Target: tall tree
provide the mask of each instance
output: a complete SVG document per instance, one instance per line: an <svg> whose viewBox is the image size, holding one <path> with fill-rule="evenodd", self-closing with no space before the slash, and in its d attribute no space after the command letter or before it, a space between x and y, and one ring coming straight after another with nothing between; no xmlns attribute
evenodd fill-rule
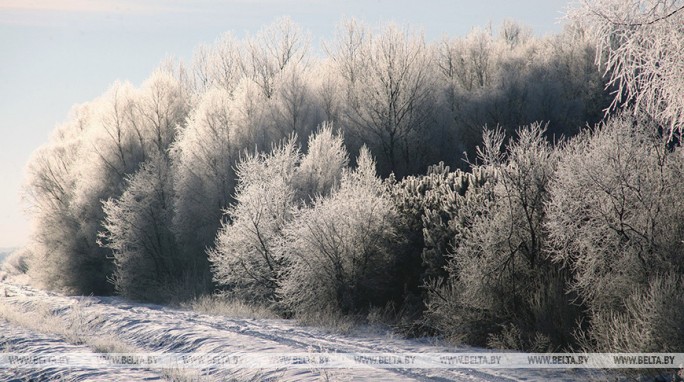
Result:
<svg viewBox="0 0 684 382"><path fill-rule="evenodd" d="M345 83L347 97L345 104L343 123L349 134L359 141L367 144L381 156L380 168L382 174L396 173L401 176L418 169L425 154L423 142L429 124L434 103L432 67L432 55L421 36L401 29L394 25L389 25L379 35L368 35L364 27L351 20L346 24L337 41L338 48L331 56Z"/></svg>
<svg viewBox="0 0 684 382"><path fill-rule="evenodd" d="M241 107L224 88L212 88L203 94L188 118L187 126L181 131L171 150L174 173L174 189L175 193L173 225L183 255L192 259L208 273L208 263L206 259L205 249L211 245L221 224L223 212L231 203L237 180L234 168L242 151L254 144L249 133L251 126L242 124L237 112Z"/></svg>
<svg viewBox="0 0 684 382"><path fill-rule="evenodd" d="M87 148L87 143L85 139L93 125L95 105L91 103L74 107L69 120L57 128L50 142L36 151L28 164L25 197L31 206L29 211L34 222L32 237L32 255L29 261L31 275L46 287L73 293L92 291L102 292L107 291L107 284L103 281L107 274L101 268L102 260L88 251L84 251L82 247L88 245L80 231L80 223L73 209L75 196L75 188L79 178L77 171L77 166Z"/></svg>
<svg viewBox="0 0 684 382"><path fill-rule="evenodd" d="M242 61L244 73L257 84L266 98L271 98L275 92L274 82L278 74L290 64L296 64L303 63L309 50L310 39L298 25L288 18L284 17L258 32L256 35L247 39L245 57Z"/></svg>
<svg viewBox="0 0 684 382"><path fill-rule="evenodd" d="M174 235L171 230L173 213L173 188L169 160L164 154L153 153L141 166L138 171L127 179L126 191L117 199L110 199L103 203L103 209L106 216L103 226L104 230L100 235L102 244L113 251L115 270L112 279L117 292L125 297L143 300L161 301L174 295L173 285L182 279L183 271L187 272L189 264L179 257Z"/></svg>
<svg viewBox="0 0 684 382"><path fill-rule="evenodd" d="M228 93L232 93L242 77L244 77L242 52L243 44L230 33L227 33L222 36L212 45L200 45L193 54L192 63L192 71L196 89L199 94L213 87L225 89Z"/></svg>

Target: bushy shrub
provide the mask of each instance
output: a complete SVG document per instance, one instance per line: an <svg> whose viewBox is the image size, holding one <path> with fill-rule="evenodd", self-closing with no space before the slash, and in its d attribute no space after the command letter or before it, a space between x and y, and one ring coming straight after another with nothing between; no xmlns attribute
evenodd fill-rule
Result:
<svg viewBox="0 0 684 382"><path fill-rule="evenodd" d="M235 197L236 203L226 211L228 223L224 224L217 235L215 247L208 252L215 282L230 289L241 299L261 301L273 299L279 274L284 261L278 250L283 228L292 217L296 204L293 185L296 168L300 159L300 153L294 142L294 138L273 148L270 154L250 154L238 164L236 172L239 178Z"/></svg>
<svg viewBox="0 0 684 382"><path fill-rule="evenodd" d="M438 165L430 166L426 175L409 176L398 182L391 176L387 183L393 200L400 216L400 226L407 241L404 246L419 262L413 262L412 270L418 273L414 276L423 284L430 280L444 279L447 275L446 270L447 259L456 234L455 230L457 225L452 223L466 205L464 197L470 188L482 186L491 174L487 173L488 169L480 167L468 172L457 170L452 172L441 161Z"/></svg>
<svg viewBox="0 0 684 382"><path fill-rule="evenodd" d="M357 160L358 166L354 171L345 171L341 181L340 188L327 197L317 198L311 208L303 209L285 229L285 240L283 252L291 266L284 271L284 279L278 290L285 306L296 314L304 314L331 310L343 313L354 313L365 310L372 305L383 304L394 285L388 283L388 269L392 256L392 243L397 239L394 225L397 217L393 204L375 171L375 164L367 150L363 149Z"/></svg>
<svg viewBox="0 0 684 382"><path fill-rule="evenodd" d="M587 306L592 327L588 335L596 347L607 350L619 345L619 349L637 351L657 345L647 341L629 340L635 334L624 330L615 330L616 325L625 329L630 325L653 325L650 330L660 327L657 321L659 308L656 300L653 312L646 312L642 296L656 293L653 286L662 284L657 278L670 273L674 277L684 274L684 260L681 249L681 238L684 231L684 210L681 196L684 191L684 157L681 148L669 148L666 140L657 134L657 129L647 121L620 115L575 140L564 150L556 176L550 187L547 229L554 247L553 258L573 271L572 289ZM662 325L669 325L667 320Z"/></svg>
<svg viewBox="0 0 684 382"><path fill-rule="evenodd" d="M579 332L584 346L595 351L612 352L680 352L684 347L684 281L681 275L671 273L652 277L646 286L638 288L623 301L624 309L620 311L595 311L591 318L591 328L586 332Z"/></svg>
<svg viewBox="0 0 684 382"><path fill-rule="evenodd" d="M306 155L304 155L298 168L295 187L297 199L306 203L311 202L314 197L327 195L339 187L343 171L348 165L349 159L342 135L334 133L332 123L326 122L321 125L317 132L309 136Z"/></svg>
<svg viewBox="0 0 684 382"><path fill-rule="evenodd" d="M544 129L539 123L519 130L517 139L509 143L506 151L502 151L504 136L500 131L485 133L484 148L480 150L481 165L493 174L490 179L479 187L470 189L465 194L465 201L451 223L455 234L453 250L446 266L448 276L447 285L432 290L430 308L439 326L449 325L441 320L457 317L462 321L453 325L465 327L467 333L449 329L456 336L482 342L502 328L519 332L521 339L518 346L523 348L539 342L535 338L548 337L554 344L563 343L574 325L569 298L564 295L566 274L550 262L546 249L546 236L542 226L545 220L545 203L548 198L547 187L554 174L557 158L556 153L544 137Z"/></svg>
<svg viewBox="0 0 684 382"><path fill-rule="evenodd" d="M454 223L466 207L466 194L470 187L477 187L484 183L487 176L484 172L477 169L472 172L458 170L451 172L449 168L441 162L437 165L429 167L426 175L410 176L398 181L392 176L385 182L398 214L397 230L403 242L394 249L393 261L395 292L392 306L385 309L393 310L393 317L386 317L391 321L396 322L396 328L408 335L417 335L434 334L435 328L424 320L426 293L437 285L442 286L448 276L446 268L448 258L454 242L458 225Z"/></svg>
<svg viewBox="0 0 684 382"><path fill-rule="evenodd" d="M302 156L294 137L274 147L270 153L248 155L237 166L238 185L236 189L235 202L226 212L227 221L217 235L215 247L208 252L215 281L240 299L263 302L276 300L275 292L282 274L290 263L281 250L286 225L291 221L298 208L309 203L316 197L324 197L337 188L348 158L341 136L333 133L331 124L325 124L309 138L307 155Z"/></svg>

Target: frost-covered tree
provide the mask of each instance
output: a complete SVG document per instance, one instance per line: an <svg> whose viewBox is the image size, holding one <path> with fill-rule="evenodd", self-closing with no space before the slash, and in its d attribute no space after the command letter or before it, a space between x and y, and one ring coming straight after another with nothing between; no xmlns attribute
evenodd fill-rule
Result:
<svg viewBox="0 0 684 382"><path fill-rule="evenodd" d="M136 124L136 103L138 96L137 90L129 83L115 83L111 89L96 102L95 115L91 122L92 126L84 139L87 143L82 154L91 160L80 160L76 165L76 169L80 174L75 191L77 197L75 209L83 211L91 210L91 215L84 219L84 223L101 218L98 213L100 200L120 194L125 176L136 171L139 164L145 157L145 141Z"/></svg>
<svg viewBox="0 0 684 382"><path fill-rule="evenodd" d="M105 280L107 270L103 268L103 259L92 252L94 245L84 240L81 230L81 222L73 208L75 189L79 177L76 168L86 148L85 137L91 127L95 105L85 104L74 108L68 121L57 128L50 142L36 151L28 164L25 197L30 205L30 213L34 223L31 241L32 252L29 259L31 276L45 287L73 293L82 293L86 291L96 291L104 294L108 289Z"/></svg>
<svg viewBox="0 0 684 382"><path fill-rule="evenodd" d="M189 111L189 95L185 93L185 89L182 83L168 71L157 70L143 83L140 90L134 106L134 114L131 122L140 140L145 153L162 153L166 151L174 140L179 127L184 125L186 117Z"/></svg>
<svg viewBox="0 0 684 382"><path fill-rule="evenodd" d="M103 96L83 107L35 158L30 165L32 176L27 188L35 207L40 209L34 255L44 271L48 286L76 293L109 293L112 289L106 278L111 272L111 250L97 246L97 234L101 231L104 217L101 201L120 196L126 186L125 178L138 170L140 163L154 153L163 153L174 139L176 127L184 121L188 105L183 85L176 74L159 69L138 89L127 83L116 83Z"/></svg>
<svg viewBox="0 0 684 382"><path fill-rule="evenodd" d="M227 221L220 230L216 238L215 247L207 253L212 264L213 277L215 282L233 291L236 296L242 299L264 302L274 297L278 276L282 270L283 260L279 253L278 248L283 228L290 219L296 206L293 180L300 157L299 149L292 139L275 146L269 154L252 154L245 157L237 166L236 170L239 181L235 191L235 204L226 210Z"/></svg>
<svg viewBox="0 0 684 382"><path fill-rule="evenodd" d="M30 165L34 170L34 180L47 177L55 182L68 181L60 186L60 203L47 208L41 208L45 214L39 221L35 238L39 242L34 253L41 266L35 268L45 270L47 286L75 293L107 293L112 290L106 279L111 270L106 251L96 245L97 232L101 229L100 223L103 217L100 200L120 193L125 175L136 170L143 156L140 140L132 125L133 105L136 98L136 91L130 84L116 83L103 96L82 108L53 139L43 150L46 156L40 154ZM42 185L29 182L28 193L35 194ZM69 145L68 152L62 152L65 144ZM44 203L34 199L39 205Z"/></svg>
<svg viewBox="0 0 684 382"><path fill-rule="evenodd" d="M212 244L220 225L223 212L230 205L237 181L234 167L238 160L241 152L253 143L248 133L250 126L243 125L237 115L240 105L232 99L229 92L222 88L212 88L205 92L188 118L187 126L181 131L171 150L174 172L174 187L175 193L173 225L183 255L204 263L207 268L205 249Z"/></svg>
<svg viewBox="0 0 684 382"><path fill-rule="evenodd" d="M310 39L301 28L289 18L284 17L263 29L254 36L247 39L244 57L242 61L244 74L258 85L263 95L267 98L271 98L275 92L275 82L279 73L289 65L296 65L303 64L310 46Z"/></svg>
<svg viewBox="0 0 684 382"><path fill-rule="evenodd" d="M343 87L344 98L344 102L351 103L351 107L358 106L357 100L354 96L355 88L362 85L361 79L362 73L366 67L366 55L365 51L371 32L367 26L353 19L340 24L337 28L337 34L333 43L329 46L325 46L329 60L327 63L331 70L337 71L337 76Z"/></svg>
<svg viewBox="0 0 684 382"><path fill-rule="evenodd" d="M98 103L97 115L86 139L89 143L86 147L89 151L82 153L90 159L78 162L79 181L76 187L77 199L75 208L84 212L89 211L83 218L84 222L97 222L102 219L99 201L118 196L122 192L124 178L138 170L138 165L151 155L165 152L175 137L177 127L184 122L188 107L180 82L170 73L157 70L139 89L135 89L129 84L116 84Z"/></svg>
<svg viewBox="0 0 684 382"><path fill-rule="evenodd" d="M262 302L274 299L279 280L288 262L282 255L283 230L299 207L310 202L314 197L327 195L339 186L340 179L348 161L347 153L344 147L342 137L333 133L331 125L325 124L309 140L309 152L303 157L293 137L273 147L270 153L252 154L245 157L237 165L238 184L235 191L235 202L226 211L225 221L216 238L215 247L208 252L212 267L214 280L240 298Z"/></svg>
<svg viewBox="0 0 684 382"><path fill-rule="evenodd" d="M528 27L520 24L512 20L504 20L500 27L499 33L499 37L506 42L509 46L514 46L525 43L531 39L533 35L533 31Z"/></svg>
<svg viewBox="0 0 684 382"><path fill-rule="evenodd" d="M472 91L476 89L482 88L491 84L495 74L495 63L494 48L495 42L490 30L476 28L472 31L463 39L446 39L441 42L438 65L443 74L450 78L454 78L458 82L459 86L468 91Z"/></svg>
<svg viewBox="0 0 684 382"><path fill-rule="evenodd" d="M684 101L682 97L684 90L684 40L684 2L680 0L601 0L597 1L582 1L579 6L569 12L569 18L583 27L591 37L597 46L597 63L604 68L610 79L610 84L616 89L613 107L631 104L637 112L646 112L664 127L668 127L673 132L680 132L684 123Z"/></svg>
<svg viewBox="0 0 684 382"><path fill-rule="evenodd" d="M157 301L170 298L173 292L171 288L192 265L179 257L174 236L171 230L173 213L173 187L169 160L165 155L154 153L144 162L136 173L127 179L126 189L119 198L106 200L103 204L103 210L106 215L101 236L102 244L113 251L115 269L112 280L117 292L128 298Z"/></svg>
<svg viewBox="0 0 684 382"><path fill-rule="evenodd" d="M349 157L342 136L334 133L332 124L324 123L317 132L309 137L306 156L304 155L299 166L296 179L297 198L308 203L312 198L329 194L339 186L343 170L347 168Z"/></svg>
<svg viewBox="0 0 684 382"><path fill-rule="evenodd" d="M582 31L571 27L566 27L561 34L546 37L539 48L532 50L536 67L531 73L537 86L532 88L531 116L538 120L548 121L547 135L557 138L563 136L569 137L575 135L582 126L600 121L603 116L603 110L609 103L609 93L604 90L606 81L599 70L592 63L597 50Z"/></svg>
<svg viewBox="0 0 684 382"><path fill-rule="evenodd" d="M359 142L369 145L381 158L381 174L395 172L401 176L418 169L425 154L423 142L430 121L434 101L433 96L432 55L421 35L402 30L394 25L387 26L379 35L368 34L364 27L351 20L345 26L337 38L336 49L332 51L331 57L344 83L346 97L342 120L348 134Z"/></svg>
<svg viewBox="0 0 684 382"><path fill-rule="evenodd" d="M434 144L439 151L439 159L454 163L461 158L453 157L453 146L458 147L457 156L465 151L470 158L476 157L475 148L481 141L482 126L500 126L512 135L518 126L527 125L537 121L548 122L547 136L573 136L584 124L598 122L603 116L602 109L609 104L604 94L604 83L598 70L593 63L595 50L585 37L575 29L568 28L558 35L541 38L527 37L522 26L509 22L501 26L499 35L495 36L491 30L476 29L463 38L447 38L441 41L436 48L436 65L441 84L439 94L441 118L446 126L440 140L448 145Z"/></svg>
<svg viewBox="0 0 684 382"><path fill-rule="evenodd" d="M317 103L318 99L314 96L310 70L300 63L294 62L284 67L278 74L273 84L273 93L269 107L271 121L274 125L275 131L281 133L278 139L282 139L292 134L304 138L311 134L312 128L322 122Z"/></svg>
<svg viewBox="0 0 684 382"><path fill-rule="evenodd" d="M494 174L493 169L486 167L477 167L468 172L457 170L452 172L443 162L428 168L427 174L418 176L409 176L398 182L392 179L388 182L391 194L400 216L400 226L407 241L402 248L404 281L412 292L429 284L442 283L448 276L446 269L447 261L451 256L451 251L460 221L459 216L464 215L469 199L465 198L467 192L473 188L480 187Z"/></svg>
<svg viewBox="0 0 684 382"><path fill-rule="evenodd" d="M470 200L460 205L462 209L451 223L456 233L453 250L446 267L449 279L446 285L432 290L429 308L437 319L437 325L453 335L470 337L470 340L484 340L483 334L488 334L490 345L545 350L550 343L560 344L568 341L576 315L571 306L571 298L566 295L566 274L548 259L547 238L544 230L545 204L549 197L548 187L553 178L558 158L557 154L543 136L544 130L540 123L518 130L518 137L503 151L504 134L500 131L484 133L484 148L479 152L484 166L492 168L494 176L481 187L468 191ZM506 332L511 330L519 333L518 342L508 343ZM462 325L449 324L448 320L457 318ZM506 325L503 331L498 325Z"/></svg>
<svg viewBox="0 0 684 382"><path fill-rule="evenodd" d="M286 307L300 315L313 314L328 310L344 313L351 313L366 309L372 304L380 305L387 301L387 296L394 286L389 284L388 272L392 259L392 245L396 238L395 226L396 214L393 204L382 183L375 173L375 164L365 147L357 160L358 166L355 170L344 172L340 188L329 196L316 199L312 207L302 210L285 230L284 254L291 264L285 271L279 292Z"/></svg>
<svg viewBox="0 0 684 382"><path fill-rule="evenodd" d="M212 45L200 45L193 54L192 65L192 70L194 77L195 87L199 94L211 88L221 88L231 94L240 81L244 76L242 50L243 44L230 33L227 33L222 36Z"/></svg>
<svg viewBox="0 0 684 382"><path fill-rule="evenodd" d="M336 124L340 121L340 116L342 105L343 96L342 91L342 80L334 68L334 63L328 58L317 62L313 65L310 74L313 92L318 106L323 119Z"/></svg>
<svg viewBox="0 0 684 382"><path fill-rule="evenodd" d="M681 238L684 231L684 217L681 196L684 191L684 159L680 147L671 151L650 122L621 115L574 140L565 150L558 166L557 177L550 186L547 229L554 245L553 258L574 271L572 287L588 308L590 321L595 323L588 334L590 346L603 351L661 351L675 347L681 349L681 344L661 338L656 342L629 341L630 330L651 315L673 315L681 318L681 309L659 297L656 302L661 305L651 308L642 304L645 297L654 292L661 283L677 283L684 273ZM659 330L659 319L650 320L648 331ZM636 313L634 304L639 304L641 310Z"/></svg>
<svg viewBox="0 0 684 382"><path fill-rule="evenodd" d="M188 109L188 100L183 85L173 73L161 69L156 71L137 89L125 85L121 88L115 87L112 95L106 98L100 116L92 130L94 136L86 138L95 143L90 146L92 151L90 160L82 160L79 166L79 181L76 187L77 198L73 207L77 212L85 242L95 244L99 233L105 229L102 225L105 219L102 201L119 197L128 185L125 179L138 171L140 164L156 156L165 156L169 146L175 138L178 126L183 125ZM89 249L89 253L97 254L102 262L109 262L111 247L97 249Z"/></svg>

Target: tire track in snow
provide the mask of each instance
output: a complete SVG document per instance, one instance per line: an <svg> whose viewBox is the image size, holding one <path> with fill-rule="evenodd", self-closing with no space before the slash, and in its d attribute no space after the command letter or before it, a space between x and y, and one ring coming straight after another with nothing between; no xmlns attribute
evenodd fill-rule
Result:
<svg viewBox="0 0 684 382"><path fill-rule="evenodd" d="M127 312L131 312L148 317L153 315L158 319L174 326L190 325L196 329L204 327L208 328L210 332L230 332L238 335L265 341L266 347L269 342L294 348L306 352L313 347L315 351L347 353L401 353L420 352L414 348L403 348L399 346L390 347L376 343L369 345L364 345L360 342L367 339L348 338L341 336L328 334L314 328L300 328L284 320L269 320L233 319L196 313L191 311L176 310L154 305L135 305L117 298L106 297L104 298L95 298L98 302ZM400 369L378 369L384 372L422 381L442 381L465 380L490 381L513 381L514 379L491 375L481 371L469 369L451 370ZM177 336L174 341L168 341L177 345L167 351L196 351L197 345L184 348L178 343L184 342ZM446 348L438 351L447 352Z"/></svg>
<svg viewBox="0 0 684 382"><path fill-rule="evenodd" d="M50 380L79 381L160 381L164 380L161 374L150 370L136 369L106 368L103 362L103 367L98 369L82 368L58 368L54 367L40 368L0 368L0 381L46 381ZM95 354L88 346L71 344L56 336L31 331L0 318L0 352L43 354L55 354L72 353Z"/></svg>

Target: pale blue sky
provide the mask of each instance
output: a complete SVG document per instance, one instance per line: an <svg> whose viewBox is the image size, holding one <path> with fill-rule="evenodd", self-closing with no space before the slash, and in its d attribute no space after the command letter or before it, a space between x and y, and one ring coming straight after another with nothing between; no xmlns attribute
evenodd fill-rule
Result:
<svg viewBox="0 0 684 382"><path fill-rule="evenodd" d="M331 36L337 23L344 17L355 17L372 25L392 21L423 30L428 41L446 35L459 36L478 26L497 25L505 19L513 19L531 27L539 35L557 32L562 28L559 20L568 4L568 0L478 0L421 0L417 1L363 0L342 1L314 0L203 0L195 1L165 0L0 0L0 170L2 184L0 188L0 247L17 246L27 243L30 230L20 202L20 186L23 181L23 171L32 151L47 141L55 125L65 120L72 105L90 100L101 94L117 79L129 80L138 85L166 56L188 60L198 43L213 41L224 32L231 31L239 37L252 33L281 16L287 15L311 33L314 45Z"/></svg>

